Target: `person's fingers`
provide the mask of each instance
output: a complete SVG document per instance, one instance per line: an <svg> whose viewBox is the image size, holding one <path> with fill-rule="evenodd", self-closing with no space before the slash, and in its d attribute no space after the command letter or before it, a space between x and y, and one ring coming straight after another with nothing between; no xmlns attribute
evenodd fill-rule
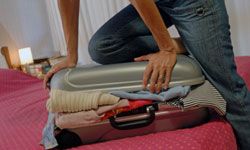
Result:
<svg viewBox="0 0 250 150"><path fill-rule="evenodd" d="M150 54L146 55L145 55L135 58L134 57L134 61L138 61L136 62L141 61L145 61L149 60L150 56Z"/></svg>
<svg viewBox="0 0 250 150"><path fill-rule="evenodd" d="M51 68L47 73L44 78L44 82L43 83L44 88L47 88L47 84L49 80L56 71L54 68Z"/></svg>
<svg viewBox="0 0 250 150"><path fill-rule="evenodd" d="M47 75L44 76L43 84L43 88L46 89L46 85L48 81Z"/></svg>
<svg viewBox="0 0 250 150"><path fill-rule="evenodd" d="M44 88L47 88L47 85L48 81L52 75L53 74L49 72L45 75L43 84Z"/></svg>
<svg viewBox="0 0 250 150"><path fill-rule="evenodd" d="M166 69L166 73L164 85L164 89L167 89L169 87L169 83L171 79L171 73L172 75L173 68L169 67Z"/></svg>
<svg viewBox="0 0 250 150"><path fill-rule="evenodd" d="M48 75L46 74L43 81L43 86L45 90L47 87L47 83L49 79Z"/></svg>
<svg viewBox="0 0 250 150"><path fill-rule="evenodd" d="M159 72L158 68L155 67L153 70L150 80L150 92L154 93L155 92L155 88L156 84L155 86L158 76Z"/></svg>
<svg viewBox="0 0 250 150"><path fill-rule="evenodd" d="M51 71L53 74L59 71L59 69L60 71L62 67L61 67L59 63L57 66L52 67Z"/></svg>
<svg viewBox="0 0 250 150"><path fill-rule="evenodd" d="M141 56L133 59L135 60L133 61L138 61L136 62L141 61L145 61L146 60L145 56Z"/></svg>
<svg viewBox="0 0 250 150"><path fill-rule="evenodd" d="M147 87L148 81L152 72L153 68L152 69L152 65L148 64L146 67L146 68L143 75L143 89L146 89Z"/></svg>
<svg viewBox="0 0 250 150"><path fill-rule="evenodd" d="M159 72L159 76L157 80L158 80L157 83L157 89L156 90L158 94L160 91L161 91L163 82L164 82L164 78L165 72L166 72L165 67L162 67L160 71Z"/></svg>

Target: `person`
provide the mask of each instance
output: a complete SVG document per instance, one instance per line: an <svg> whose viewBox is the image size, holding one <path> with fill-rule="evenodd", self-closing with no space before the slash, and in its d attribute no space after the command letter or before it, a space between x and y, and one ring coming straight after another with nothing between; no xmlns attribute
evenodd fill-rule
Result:
<svg viewBox="0 0 250 150"><path fill-rule="evenodd" d="M233 51L230 36L230 26L224 0L130 0L131 4L119 12L99 29L90 40L88 49L90 55L93 60L99 63L104 64L118 63L134 61L149 61L144 73L143 78L143 87L147 88L148 83L150 92L158 92L162 88L167 88L171 77L171 73L176 62L176 54L177 48L169 34L167 28L175 24L185 48L192 57L197 60L207 78L220 92L227 102L227 111L226 118L231 124L235 132L237 138L238 148L248 150L250 147L250 93L241 77L237 74ZM64 68L75 66L77 62L78 28L79 6L80 0L58 0L68 51L67 59L53 67L46 76L44 82L46 83L51 76L58 71Z"/></svg>

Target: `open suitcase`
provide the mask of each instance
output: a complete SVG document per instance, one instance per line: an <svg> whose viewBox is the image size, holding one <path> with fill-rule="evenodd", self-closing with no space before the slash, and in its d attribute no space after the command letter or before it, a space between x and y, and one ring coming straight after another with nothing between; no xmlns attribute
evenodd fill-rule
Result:
<svg viewBox="0 0 250 150"><path fill-rule="evenodd" d="M155 103L151 105L143 107L127 113L122 113L116 116L112 117L108 120L85 127L77 128L68 130L77 134L80 138L83 144L109 140L146 134L194 126L206 121L208 114L208 109L204 107L195 106L188 109L181 108L179 104L179 99L174 99L169 102L161 103ZM70 91L101 91L106 92L118 90L129 91L129 92L142 90L142 80L144 69L147 63L148 62L133 62L129 63L102 65L79 67L71 69L66 69L55 74L51 81L51 89L58 89ZM177 58L177 62L172 73L172 78L170 83L170 87L181 85L191 85L191 87L199 88L201 86L205 83L205 79L197 63L193 59L183 55L179 55ZM192 93L191 89L190 93Z"/></svg>

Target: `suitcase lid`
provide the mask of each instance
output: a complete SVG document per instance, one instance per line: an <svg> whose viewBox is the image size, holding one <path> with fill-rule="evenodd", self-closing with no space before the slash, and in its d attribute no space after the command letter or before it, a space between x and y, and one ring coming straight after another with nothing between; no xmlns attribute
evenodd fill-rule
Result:
<svg viewBox="0 0 250 150"><path fill-rule="evenodd" d="M137 91L142 90L142 85L143 73L146 66L148 62L146 61L144 62L133 62L107 65L85 66L75 68L67 69L62 70L55 74L52 79L50 84L52 89L58 89L70 91L75 91L79 90L88 91L95 91L97 90L109 92L109 91L120 90L131 92L132 91ZM177 55L177 62L174 68L169 86L171 87L179 85L194 85L199 84L204 82L204 77L199 66L192 58L182 55Z"/></svg>

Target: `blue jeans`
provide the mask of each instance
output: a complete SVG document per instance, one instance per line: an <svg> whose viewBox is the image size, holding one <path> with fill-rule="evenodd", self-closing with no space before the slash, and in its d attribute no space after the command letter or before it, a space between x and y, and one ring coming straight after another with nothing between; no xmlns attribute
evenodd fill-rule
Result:
<svg viewBox="0 0 250 150"><path fill-rule="evenodd" d="M230 37L230 29L227 12L225 7L224 0L158 0L156 3L167 27L175 25L187 50L199 63L207 78L221 93L227 102L227 113L226 117L234 129L238 144L240 149L248 150L250 147L250 93L241 77L237 74L234 59L233 49ZM98 30L92 38L89 44L89 53L93 60L99 63L104 64L117 63L133 61L133 58L143 55L156 52L159 50L157 45L150 32L139 16L135 9L130 5L129 5L112 18Z"/></svg>

